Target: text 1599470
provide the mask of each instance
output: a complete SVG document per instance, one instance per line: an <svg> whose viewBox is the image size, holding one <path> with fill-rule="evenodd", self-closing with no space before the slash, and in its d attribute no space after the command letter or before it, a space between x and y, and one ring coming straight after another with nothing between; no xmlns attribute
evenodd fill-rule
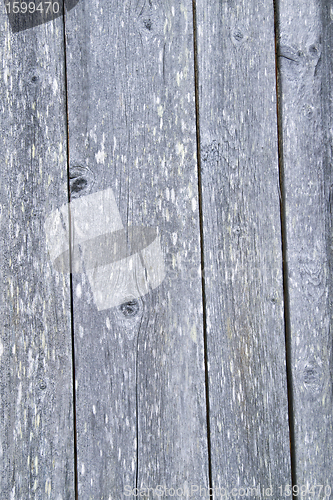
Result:
<svg viewBox="0 0 333 500"><path fill-rule="evenodd" d="M60 11L60 6L58 2L54 2L48 1L36 3L34 2L23 2L16 1L10 2L5 3L7 14L24 14L26 13L31 14L35 13L46 14L56 14Z"/></svg>

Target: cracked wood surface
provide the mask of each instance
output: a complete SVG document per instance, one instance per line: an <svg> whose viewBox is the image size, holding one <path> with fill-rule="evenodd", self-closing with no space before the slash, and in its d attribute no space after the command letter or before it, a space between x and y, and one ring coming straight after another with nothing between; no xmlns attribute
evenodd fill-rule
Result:
<svg viewBox="0 0 333 500"><path fill-rule="evenodd" d="M61 18L32 30L13 34L2 4L0 19L0 59L1 130L0 147L1 169L0 195L1 213L0 268L1 272L0 401L0 482L1 498L18 500L37 499L74 499L74 462L71 327L69 278L56 272L49 259L44 229L44 221L47 214L67 199L66 117L65 112L64 77L63 24Z"/></svg>
<svg viewBox="0 0 333 500"><path fill-rule="evenodd" d="M290 344L294 425L295 463L295 482L300 485L316 486L316 498L325 498L325 490L319 491L319 485L332 487L333 481L332 453L333 449L332 404L332 301L331 258L332 210L331 206L332 164L332 109L331 105L332 81L332 10L330 2L314 0L308 2L280 0L277 6L278 32L278 55L280 110L280 152L284 175L286 256L287 260ZM303 498L314 498L311 494Z"/></svg>
<svg viewBox="0 0 333 500"><path fill-rule="evenodd" d="M75 499L70 281L67 274L51 264L50 255L62 242L47 250L44 221L63 205L59 228L53 234L66 239L67 166L69 170L72 224L70 238L81 260L72 278L75 345L78 499L124 498L132 488L173 488L209 487L209 464L213 488L272 487L274 497L280 493L279 486L291 483L290 445L293 453L293 481L315 487L320 499L326 498L318 485L332 485L332 363L331 314L332 114L332 7L327 0L276 2L279 120L277 124L274 30L274 6L269 2L196 1L200 144L200 177L197 172L192 1L148 0L109 2L80 0L62 17L25 31L22 23L12 33L4 8L1 12L0 45L2 64L0 83L2 115L1 138L1 319L0 355L1 405L0 421L1 495L9 499ZM137 252L137 259L118 267L117 297L108 291L100 271L125 249L92 252L95 244L116 244L117 234ZM155 244L148 261L137 235L142 227L149 239L157 231L162 255ZM142 284L153 269L161 277L166 272L163 282L146 293ZM285 328L289 361L291 436L289 444ZM208 362L209 422L206 410L204 328ZM89 249L90 263L101 257L101 265L89 270L83 253ZM69 166L67 162L66 103L68 115ZM205 278L202 300L201 243ZM106 309L107 300L115 303L124 292L124 301ZM112 228L103 240L101 231L111 221ZM285 297L283 287L282 246L285 260ZM126 280L131 271L134 277L130 294ZM85 240L85 223L94 236ZM200 242L200 208L203 238Z"/></svg>
<svg viewBox="0 0 333 500"><path fill-rule="evenodd" d="M274 12L270 1L254 1L226 2L197 0L199 105L203 207L203 227L209 380L209 400L212 477L213 486L237 487L272 486L275 497L281 484L291 483L286 373L279 190L276 103L274 27Z"/></svg>
<svg viewBox="0 0 333 500"><path fill-rule="evenodd" d="M122 226L158 226L167 276L159 287L140 297L139 284L136 285L139 297L124 297L124 304L98 312L87 273L74 277L74 320L77 393L78 471L79 498L119 498L134 488L155 488L160 485L182 489L193 484L208 488L208 466L203 343L202 298L200 270L200 244L197 177L192 6L191 1L94 2L81 2L66 17L70 174L73 179L74 196L83 204L90 194L113 190Z"/></svg>

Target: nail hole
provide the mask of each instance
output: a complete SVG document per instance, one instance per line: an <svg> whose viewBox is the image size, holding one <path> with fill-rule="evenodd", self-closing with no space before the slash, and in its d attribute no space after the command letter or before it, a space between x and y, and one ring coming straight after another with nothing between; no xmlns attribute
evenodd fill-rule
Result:
<svg viewBox="0 0 333 500"><path fill-rule="evenodd" d="M129 301L124 303L120 305L120 309L124 316L127 317L131 317L136 316L139 310L139 302L136 300L131 300Z"/></svg>
<svg viewBox="0 0 333 500"><path fill-rule="evenodd" d="M38 76L33 76L31 79L32 82L34 83L38 81Z"/></svg>
<svg viewBox="0 0 333 500"><path fill-rule="evenodd" d="M46 388L46 382L42 380L39 385L39 386L41 390L45 390Z"/></svg>

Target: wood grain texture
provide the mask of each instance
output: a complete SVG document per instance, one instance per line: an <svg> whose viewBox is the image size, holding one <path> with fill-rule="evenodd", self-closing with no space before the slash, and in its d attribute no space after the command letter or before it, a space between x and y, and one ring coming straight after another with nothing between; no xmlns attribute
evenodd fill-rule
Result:
<svg viewBox="0 0 333 500"><path fill-rule="evenodd" d="M279 497L278 485L291 482L286 377L279 186L276 103L274 28L274 11L270 1L225 2L197 0L199 92L204 248L206 294L212 479L214 488L260 487L260 495L264 498L261 487L272 487L273 498Z"/></svg>
<svg viewBox="0 0 333 500"><path fill-rule="evenodd" d="M0 55L1 135L0 144L1 172L0 193L1 215L1 249L0 254L1 286L0 387L0 482L1 498L18 500L37 499L74 499L74 472L72 365L69 279L54 270L49 259L44 229L44 221L49 212L67 199L67 185L66 132L64 86L64 55L62 19L20 34L12 34L2 2L0 18Z"/></svg>
<svg viewBox="0 0 333 500"><path fill-rule="evenodd" d="M305 4L299 1L286 2L282 0L278 4L279 66L279 86L281 121L281 151L284 173L286 240L287 252L291 347L291 363L293 382L296 482L300 484L332 486L333 480L332 452L333 448L332 409L332 325L331 248L331 225L330 188L332 184L331 151L332 110L331 106L332 84L332 15L329 2L313 0ZM325 498L325 492L316 488L316 498Z"/></svg>
<svg viewBox="0 0 333 500"><path fill-rule="evenodd" d="M162 284L150 293L138 298L128 297L124 304L97 312L87 272L74 278L74 317L77 393L79 499L123 498L127 488L155 488L159 485L177 488L196 485L208 488L207 441L203 344L202 295L200 273L200 246L196 144L193 49L192 4L187 0L103 2L95 0L80 2L66 18L70 166L74 173L81 169L81 180L72 193L84 203L88 195L112 188L123 225L158 226L167 274Z"/></svg>

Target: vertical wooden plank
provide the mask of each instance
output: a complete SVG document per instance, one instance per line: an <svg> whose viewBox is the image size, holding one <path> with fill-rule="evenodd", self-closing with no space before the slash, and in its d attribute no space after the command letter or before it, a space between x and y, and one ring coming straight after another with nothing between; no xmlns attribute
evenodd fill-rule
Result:
<svg viewBox="0 0 333 500"><path fill-rule="evenodd" d="M148 496L144 488L163 487L164 496L169 497L169 488L185 488L184 497L189 497L191 485L208 488L207 440L203 348L201 279L199 274L200 258L193 51L192 3L167 0L108 2L81 2L66 18L70 159L74 201L85 211L89 202L94 199L91 214L100 207L105 232L108 216L127 232L130 225L158 228L166 275L161 285L148 293L141 294L138 282L132 295L126 295L125 282L132 272L128 265L114 289L111 282L102 292L101 297L124 290L123 303L98 311L93 274L99 273L97 261L94 272L88 270L74 277L74 315L77 398L79 498L120 498L137 493ZM152 268L161 266L160 259L154 254L151 261ZM87 225L95 230L94 215L87 215ZM111 208L112 192L116 207Z"/></svg>
<svg viewBox="0 0 333 500"><path fill-rule="evenodd" d="M326 230L331 228L331 213L329 207L329 197L332 175L330 162L331 124L332 65L331 60L332 35L330 3L313 0L305 4L295 0L286 2L282 0L278 3L279 60L279 77L281 124L281 157L284 173L286 249L288 269L291 364L293 383L293 390L296 484L316 488L303 498L320 498L325 498L325 490L320 491L320 485L332 487L333 481L332 453L333 449L332 410L332 378L331 295L329 291L329 246L331 242Z"/></svg>
<svg viewBox="0 0 333 500"><path fill-rule="evenodd" d="M270 1L208 2L197 0L199 104L203 221L209 379L209 397L212 479L214 489L223 488L241 498L244 491L236 489L242 487L250 493L273 498L280 497L278 486L291 483L285 353L279 187L275 70L274 27L274 10Z"/></svg>
<svg viewBox="0 0 333 500"><path fill-rule="evenodd" d="M48 213L67 199L66 123L65 119L63 23L61 18L37 28L13 34L2 2L0 17L0 49L1 71L0 84L1 106L1 130L0 134L1 180L0 184L1 226L1 268L0 407L0 464L1 498L23 500L34 498L53 499L74 499L74 449L73 442L71 329L69 279L55 271L49 259L44 228L44 221Z"/></svg>

